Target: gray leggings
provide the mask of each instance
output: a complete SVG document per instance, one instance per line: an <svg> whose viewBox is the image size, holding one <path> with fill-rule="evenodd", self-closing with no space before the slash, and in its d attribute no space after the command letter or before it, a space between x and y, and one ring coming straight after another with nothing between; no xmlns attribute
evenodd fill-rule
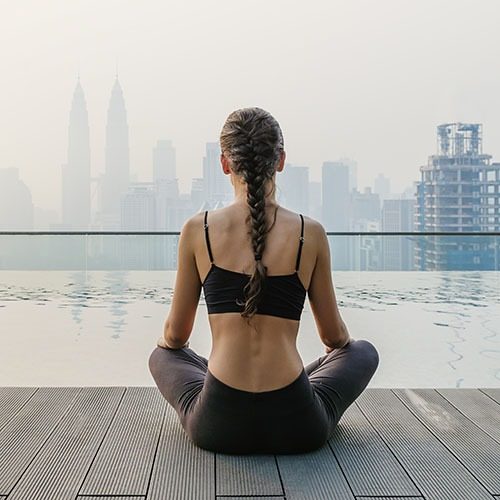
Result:
<svg viewBox="0 0 500 500"><path fill-rule="evenodd" d="M317 449L326 443L344 412L364 390L378 367L379 357L375 346L366 340L354 340L340 349L336 349L307 365L296 380L281 389L255 393L234 388L217 379L208 369L208 360L190 348L172 349L156 347L149 357L149 369L162 395L175 410L186 433L197 446L208 450L222 453L243 454L261 453L280 454L302 453Z"/></svg>

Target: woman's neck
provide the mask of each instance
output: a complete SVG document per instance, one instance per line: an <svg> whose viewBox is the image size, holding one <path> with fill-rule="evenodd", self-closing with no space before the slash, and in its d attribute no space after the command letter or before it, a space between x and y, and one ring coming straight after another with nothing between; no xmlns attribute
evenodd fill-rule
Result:
<svg viewBox="0 0 500 500"><path fill-rule="evenodd" d="M234 203L238 204L247 205L247 184L241 181L233 183L235 199L234 197ZM273 178L267 181L266 185L265 194L265 206L277 206L278 204L275 197L275 178L273 175Z"/></svg>

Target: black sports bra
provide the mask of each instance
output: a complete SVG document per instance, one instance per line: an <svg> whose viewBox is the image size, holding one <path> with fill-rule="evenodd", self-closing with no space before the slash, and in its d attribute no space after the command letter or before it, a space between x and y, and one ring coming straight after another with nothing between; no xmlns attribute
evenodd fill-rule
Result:
<svg viewBox="0 0 500 500"><path fill-rule="evenodd" d="M306 295L306 290L298 276L298 272L304 238L304 220L301 213L301 231L294 274L267 276L264 282L261 299L257 309L257 314L262 314L297 320L300 319ZM206 277L202 283L208 314L231 312L240 312L244 311L244 306L237 304L244 302L244 287L250 279L250 275L222 268L214 263L209 237L207 219L208 211L205 211L204 222L205 238L211 267Z"/></svg>

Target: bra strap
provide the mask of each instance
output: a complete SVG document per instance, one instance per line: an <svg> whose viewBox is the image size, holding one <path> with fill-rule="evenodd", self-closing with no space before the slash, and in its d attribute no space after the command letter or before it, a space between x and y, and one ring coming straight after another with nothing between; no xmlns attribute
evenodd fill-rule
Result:
<svg viewBox="0 0 500 500"><path fill-rule="evenodd" d="M300 260L302 251L302 247L304 242L304 222L303 215L299 213L301 220L301 234L299 240L299 245L296 262L295 271L299 271Z"/></svg>
<svg viewBox="0 0 500 500"><path fill-rule="evenodd" d="M213 263L213 257L211 248L210 243L208 231L208 224L207 222L208 210L205 211L204 220L204 224L205 236L206 244L209 256L210 262Z"/></svg>

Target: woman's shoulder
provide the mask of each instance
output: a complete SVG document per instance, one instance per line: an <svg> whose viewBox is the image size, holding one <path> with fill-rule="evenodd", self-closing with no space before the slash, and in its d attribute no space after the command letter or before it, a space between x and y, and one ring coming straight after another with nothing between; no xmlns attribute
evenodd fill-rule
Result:
<svg viewBox="0 0 500 500"><path fill-rule="evenodd" d="M222 207L220 208L216 208L209 210L203 210L198 212L186 219L184 223L184 227L188 230L192 228L200 229L204 227L205 219L205 213L207 216L207 223L213 222L214 219L218 221L226 219L228 214L226 213L228 207Z"/></svg>
<svg viewBox="0 0 500 500"><path fill-rule="evenodd" d="M287 209L283 209L284 212L289 220L293 220L297 219L302 215L304 222L304 229L305 233L309 233L315 236L319 235L325 232L323 225L319 221L308 215L300 213Z"/></svg>
<svg viewBox="0 0 500 500"><path fill-rule="evenodd" d="M201 212L199 212L194 214L185 220L182 229L183 232L190 231L196 227L199 228L199 227L203 227L203 223L205 211Z"/></svg>
<svg viewBox="0 0 500 500"><path fill-rule="evenodd" d="M315 219L311 217L307 216L304 215L305 224L309 229L311 231L316 235L319 235L326 234L326 232L322 223Z"/></svg>
<svg viewBox="0 0 500 500"><path fill-rule="evenodd" d="M186 219L184 222L180 233L182 238L186 241L187 240L196 243L200 237L203 236L204 222L204 212L198 212Z"/></svg>
<svg viewBox="0 0 500 500"><path fill-rule="evenodd" d="M296 221L302 214L304 221L304 232L313 237L318 237L326 234L325 230L321 222L308 215L295 212L284 207L281 207L281 217L289 220L291 224L296 225ZM204 227L205 211L201 211L192 215L192 216L185 220L182 230L183 233L193 233L197 234ZM210 225L210 219L216 218L219 221L223 221L231 219L237 214L228 213L228 207L208 211L207 221Z"/></svg>

